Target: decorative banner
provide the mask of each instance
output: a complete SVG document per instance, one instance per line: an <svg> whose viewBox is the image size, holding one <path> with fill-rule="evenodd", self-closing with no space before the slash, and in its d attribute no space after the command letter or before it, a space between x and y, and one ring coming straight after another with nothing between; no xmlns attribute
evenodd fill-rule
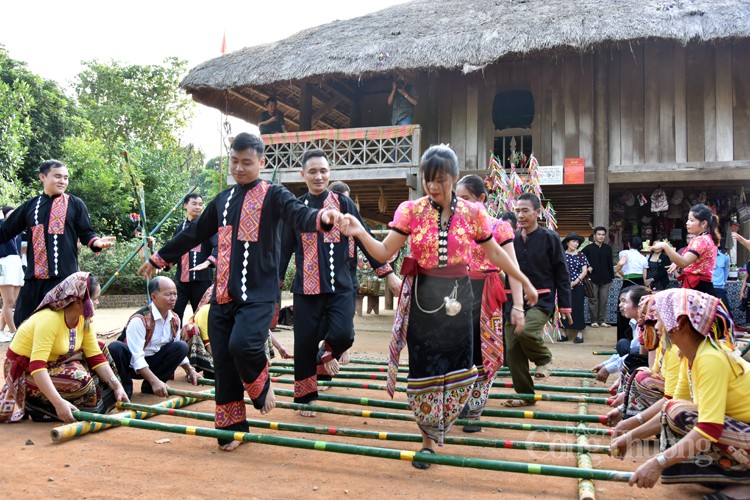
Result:
<svg viewBox="0 0 750 500"><path fill-rule="evenodd" d="M564 163L564 184L584 184L584 176L585 158L565 158Z"/></svg>

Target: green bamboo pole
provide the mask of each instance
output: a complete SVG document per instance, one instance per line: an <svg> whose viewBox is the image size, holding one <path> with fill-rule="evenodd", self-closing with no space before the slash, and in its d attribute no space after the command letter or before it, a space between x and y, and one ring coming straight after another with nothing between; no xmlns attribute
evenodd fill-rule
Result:
<svg viewBox="0 0 750 500"><path fill-rule="evenodd" d="M567 377L590 378L595 378L596 375L588 370L580 370L559 369L551 371L552 376ZM340 366L340 373L345 372L365 372L370 373L374 371L383 373L387 373L387 367L380 367L376 370L365 367L347 366ZM277 370L290 368L294 366L293 362L275 362L268 370L273 373ZM497 376L504 377L510 376L510 372L507 368L503 368L498 371ZM398 368L399 373L408 373L408 368L402 367Z"/></svg>
<svg viewBox="0 0 750 500"><path fill-rule="evenodd" d="M580 470L592 470L593 466L590 454L584 448L589 445L588 437L584 432L587 426L582 422L576 427L581 431L577 437L577 443L583 450L578 452L577 457L577 465ZM579 500L595 500L595 484L589 479L582 478L578 480L578 494ZM588 412L588 405L584 400L578 404L578 413L585 416ZM589 380L583 380L583 386L589 385Z"/></svg>
<svg viewBox="0 0 750 500"><path fill-rule="evenodd" d="M79 419L143 429L227 440L232 440L318 451L323 451L408 461L416 461L425 463L499 471L576 478L582 478L626 482L632 477L632 473L621 471L582 470L572 467L558 466L494 460L417 452L322 441L318 441L240 432L146 421L135 419L117 419L104 415L74 411L73 416Z"/></svg>
<svg viewBox="0 0 750 500"><path fill-rule="evenodd" d="M349 364L358 364L378 366L388 366L388 361L371 360L355 359L351 359ZM565 372L584 373L588 373L588 369L564 369L559 371ZM282 363L293 365L293 362L282 362L280 363L274 363L274 365L278 365ZM509 371L508 367L504 367L499 370L505 372ZM398 365L402 368L408 368L408 365Z"/></svg>
<svg viewBox="0 0 750 500"><path fill-rule="evenodd" d="M405 442L422 442L422 436L418 434L397 433L322 426L315 426L247 419L246 421L250 427L282 431L319 434ZM611 447L600 445L588 445L584 447L566 443L553 443L486 439L480 438L446 436L443 441L447 444L492 448L519 449L537 451L569 452L576 453L584 452L608 454ZM214 422L215 418L213 414L175 409L164 408L156 411L160 414L182 417ZM150 406L128 403L118 403L118 407L134 410L145 410L154 411Z"/></svg>
<svg viewBox="0 0 750 500"><path fill-rule="evenodd" d="M604 398L579 395L529 394L503 393L493 392L489 394L489 399L519 399L529 401L573 402L576 403L583 401L593 404L607 404L612 398ZM354 388L385 391L386 385L378 384L343 382L334 380L332 381L319 381L318 385L323 386L349 388ZM285 378L271 377L271 382L286 384L293 384L295 380ZM398 392L406 392L406 387L398 386L394 389Z"/></svg>
<svg viewBox="0 0 750 500"><path fill-rule="evenodd" d="M517 418L577 422L581 421L604 424L608 421L606 415L588 415L580 416L576 414L542 412L515 410L505 410L484 408L482 415L490 417ZM326 401L394 409L405 410L410 410L409 404L393 401L382 400L325 394L319 394L318 399L322 401ZM274 391L276 395L288 397L293 397L294 393L291 391L275 388ZM200 378L199 383L206 385L213 385L213 380Z"/></svg>
<svg viewBox="0 0 750 500"><path fill-rule="evenodd" d="M276 400L276 407L283 409L299 410L367 418L406 421L415 422L415 416L406 414L363 410L287 402ZM507 422L502 422L483 420L479 421L464 419L457 419L454 425L472 425L489 428L515 430L531 432L531 431L574 434L578 431L576 427ZM168 388L169 395L193 396L195 395L204 400L214 399L213 395L199 392ZM592 435L611 436L614 429L587 428L587 433ZM245 399L246 404L252 404L251 399Z"/></svg>
<svg viewBox="0 0 750 500"><path fill-rule="evenodd" d="M100 294L103 294L111 284L119 275L122 270L138 253L144 246L142 242L126 259L115 271L115 272L105 284L101 288ZM197 189L197 186L192 186L188 192L174 205L154 228L149 232L149 237L153 236L182 203L182 199L189 194L193 192Z"/></svg>
<svg viewBox="0 0 750 500"><path fill-rule="evenodd" d="M50 432L52 441L56 443L62 442L83 435L108 429L114 427L112 425L90 422L75 422L53 428ZM178 408L201 401L203 399L195 396L179 396L156 404L148 407L149 411L145 412L141 411L137 412L129 411L120 413L111 416L115 418L131 418L144 419L149 418L155 414L155 410L166 408ZM212 389L203 394L209 394L214 393Z"/></svg>
<svg viewBox="0 0 750 500"><path fill-rule="evenodd" d="M560 392L569 392L580 393L583 391L593 393L609 394L608 388L601 387L585 388L581 386L563 386L555 385L535 384L535 388L543 391ZM340 372L334 377L338 379L369 380L379 380L384 381L388 379L387 374L383 373L350 373ZM268 369L271 373L280 374L293 374L294 370L291 368L278 367L276 363ZM512 382L508 381L499 381L497 380L493 382L493 387L508 388L513 388ZM396 377L397 382L407 383L408 377Z"/></svg>
<svg viewBox="0 0 750 500"><path fill-rule="evenodd" d="M592 354L595 355L610 355L617 354L617 351L609 350L605 350L601 351L593 351Z"/></svg>

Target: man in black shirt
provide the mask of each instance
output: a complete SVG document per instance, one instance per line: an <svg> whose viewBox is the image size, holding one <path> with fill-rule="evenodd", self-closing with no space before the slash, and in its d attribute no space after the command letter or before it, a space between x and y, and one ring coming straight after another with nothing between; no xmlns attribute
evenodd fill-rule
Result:
<svg viewBox="0 0 750 500"><path fill-rule="evenodd" d="M258 127L259 125L261 135L279 133L287 132L284 123L284 115L277 108L277 102L276 98L272 96L266 100L266 111L260 113Z"/></svg>
<svg viewBox="0 0 750 500"><path fill-rule="evenodd" d="M599 226L594 229L593 238L593 244L587 245L582 251L589 263L589 271L594 290L594 297L589 300L589 305L591 320L591 324L593 328L610 326L606 323L609 291L614 277L614 267L612 253L612 247L604 242L607 232L606 228Z"/></svg>
<svg viewBox="0 0 750 500"><path fill-rule="evenodd" d="M550 376L552 357L550 350L544 343L542 332L548 320L555 310L555 299L556 295L561 316L571 322L572 319L570 280L559 236L552 230L539 226L537 221L541 211L541 202L535 194L525 193L519 197L515 212L520 230L515 232L514 247L520 269L528 277L539 293L539 300L534 307L513 303L512 308L518 311L524 310L525 324L522 332L518 333L510 320L505 323L506 360L510 370L514 389L519 394L534 393L534 385L529 368L530 361L536 365L535 378ZM507 400L506 406L527 406L535 403L521 400Z"/></svg>

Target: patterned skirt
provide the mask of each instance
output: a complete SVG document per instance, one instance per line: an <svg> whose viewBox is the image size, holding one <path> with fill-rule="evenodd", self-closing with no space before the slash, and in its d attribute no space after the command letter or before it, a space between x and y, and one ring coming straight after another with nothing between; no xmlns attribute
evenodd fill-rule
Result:
<svg viewBox="0 0 750 500"><path fill-rule="evenodd" d="M409 357L409 373L407 387L407 396L418 425L425 434L440 445L468 400L478 372L473 362L472 291L468 277L458 279L419 275L417 279L411 305L407 338ZM456 285L458 285L458 299L463 307L456 316L448 316L443 308L437 310Z"/></svg>
<svg viewBox="0 0 750 500"><path fill-rule="evenodd" d="M627 382L624 402L625 408L623 418L630 418L650 407L664 397L664 379L658 374L646 367L641 367L634 372L629 378Z"/></svg>
<svg viewBox="0 0 750 500"><path fill-rule="evenodd" d="M483 366L477 366L478 375L470 391L465 410L466 418L473 419L479 419L487 403L492 386L496 373L489 378Z"/></svg>
<svg viewBox="0 0 750 500"><path fill-rule="evenodd" d="M189 362L197 371L202 372L205 378L214 378L214 374L213 357L207 350L200 336L201 335L192 335L187 341L189 349L188 354L188 358Z"/></svg>
<svg viewBox="0 0 750 500"><path fill-rule="evenodd" d="M54 386L62 398L70 402L80 410L98 413L108 413L115 405L114 393L106 383L100 381L97 374L90 368L81 350L63 356L48 364L47 371ZM36 420L57 421L57 415L54 407L43 393L28 370L28 358L21 356L7 356L4 367L5 384L0 394L0 422L16 422L23 419L27 411ZM99 343L103 353L116 375L117 372L114 363L105 344ZM17 377L18 367L25 365L21 374Z"/></svg>
<svg viewBox="0 0 750 500"><path fill-rule="evenodd" d="M726 416L722 434L717 443L713 443L708 451L701 453L690 459L665 469L662 474L662 482L669 484L680 483L699 483L708 485L719 484L750 484L750 424ZM662 413L662 451L674 445L688 433L697 423L698 414L697 407L691 402L674 400L667 403Z"/></svg>

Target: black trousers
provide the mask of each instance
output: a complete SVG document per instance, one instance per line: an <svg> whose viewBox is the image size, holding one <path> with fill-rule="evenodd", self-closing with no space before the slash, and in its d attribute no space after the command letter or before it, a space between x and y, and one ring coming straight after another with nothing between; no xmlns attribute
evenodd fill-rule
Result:
<svg viewBox="0 0 750 500"><path fill-rule="evenodd" d="M39 305L49 291L66 278L64 277L56 277L48 279L26 279L19 293L14 312L14 322L17 327L30 316Z"/></svg>
<svg viewBox="0 0 750 500"><path fill-rule="evenodd" d="M183 282L179 281L179 276L174 280L178 295L173 312L179 317L182 322L185 309L189 302L194 313L200 301L203 296L212 283L211 281L201 281Z"/></svg>
<svg viewBox="0 0 750 500"><path fill-rule="evenodd" d="M158 352L145 358L149 368L160 381L165 382L169 380L188 353L188 347L185 342L179 340L163 345ZM132 356L127 344L120 341L115 341L109 344L109 351L114 361L124 389L130 398L133 392L133 379L144 379L130 365ZM142 385L142 391L148 392L150 385L146 380Z"/></svg>
<svg viewBox="0 0 750 500"><path fill-rule="evenodd" d="M216 428L245 432L249 430L245 415L244 392L247 391L256 409L260 409L264 406L270 385L268 374L268 361L265 350L269 328L277 302L241 303L232 302L225 304L218 304L212 301L209 313L209 334L214 362L216 406ZM230 441L219 440L220 445Z"/></svg>
<svg viewBox="0 0 750 500"><path fill-rule="evenodd" d="M337 358L353 345L354 337L354 326L353 322L355 301L349 291L338 293L332 293L313 295L294 294L294 312L295 316L294 329L294 367L295 371L294 402L304 404L317 399L317 378L319 373L323 378L326 374L321 363L329 356ZM324 343L322 348L317 347L322 339Z"/></svg>

